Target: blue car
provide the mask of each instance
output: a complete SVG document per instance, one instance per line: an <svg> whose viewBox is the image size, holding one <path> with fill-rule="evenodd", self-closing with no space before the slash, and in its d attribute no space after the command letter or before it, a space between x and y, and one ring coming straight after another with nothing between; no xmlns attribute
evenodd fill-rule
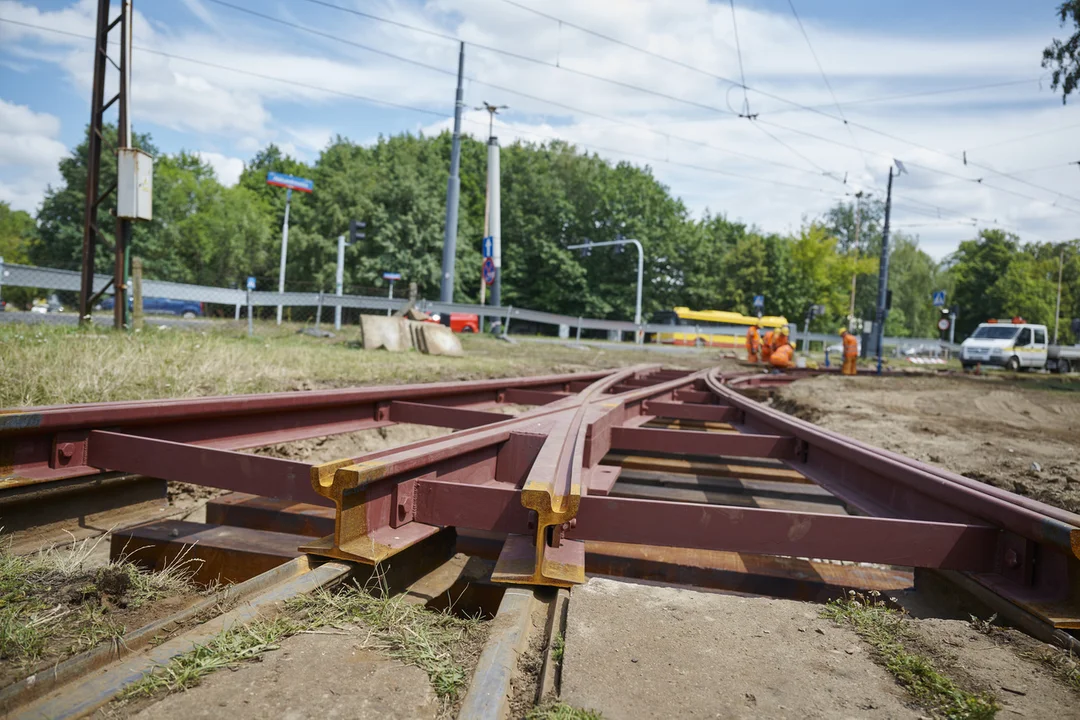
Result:
<svg viewBox="0 0 1080 720"><path fill-rule="evenodd" d="M191 319L203 316L204 312L203 304L195 301L150 297L143 297L143 311L148 314L165 314L181 316L186 319ZM111 310L114 306L114 297L105 297L99 306L104 310ZM129 308L132 301L129 297Z"/></svg>

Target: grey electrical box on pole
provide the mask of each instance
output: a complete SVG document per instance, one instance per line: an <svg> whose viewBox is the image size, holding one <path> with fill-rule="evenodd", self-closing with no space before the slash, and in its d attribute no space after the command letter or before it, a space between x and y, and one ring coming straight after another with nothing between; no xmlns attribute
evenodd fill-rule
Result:
<svg viewBox="0 0 1080 720"><path fill-rule="evenodd" d="M343 296L343 278L345 243L345 236L341 234L338 238L336 275L335 288L336 294L339 298ZM334 322L335 330L341 330L341 324L342 308L340 302L335 307L334 315L335 319Z"/></svg>
<svg viewBox="0 0 1080 720"><path fill-rule="evenodd" d="M501 211L500 188L500 149L497 137L490 137L488 145L488 177L489 211L488 233L492 240L493 249L492 258L495 268L495 277L492 286L492 305L497 307L501 305Z"/></svg>
<svg viewBox="0 0 1080 720"><path fill-rule="evenodd" d="M458 225L458 208L460 184L459 172L460 164L460 134L463 99L464 42L460 42L454 123L450 172L447 191L446 224L444 232L444 241L442 261L442 274L440 292L440 302L453 302L457 231Z"/></svg>

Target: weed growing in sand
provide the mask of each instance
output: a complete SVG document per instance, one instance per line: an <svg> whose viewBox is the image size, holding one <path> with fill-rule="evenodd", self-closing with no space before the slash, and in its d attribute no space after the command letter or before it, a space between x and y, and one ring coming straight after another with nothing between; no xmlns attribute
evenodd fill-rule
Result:
<svg viewBox="0 0 1080 720"><path fill-rule="evenodd" d="M375 647L404 662L415 666L426 672L435 691L444 703L453 702L468 682L468 672L464 660L479 643L483 624L479 619L457 617L446 612L436 612L407 602L403 596L389 596L382 587L377 593L358 585L350 585L336 591L320 590L293 600L288 605L311 627L330 626L341 627L359 623L372 631Z"/></svg>
<svg viewBox="0 0 1080 720"><path fill-rule="evenodd" d="M24 557L0 548L0 658L21 667L35 663L46 657L65 657L123 635L125 628L114 616L117 611L135 608L162 597L193 591L191 564L181 558L159 573L146 572L125 560L94 568L89 560L103 539L97 537Z"/></svg>
<svg viewBox="0 0 1080 720"><path fill-rule="evenodd" d="M822 614L840 624L847 624L875 649L878 658L888 671L920 702L938 716L954 720L979 720L994 717L1000 706L993 696L985 693L975 694L965 691L938 670L930 659L908 649L911 633L907 619L903 613L889 608L876 591L865 594L850 591L847 597L830 602Z"/></svg>
<svg viewBox="0 0 1080 720"><path fill-rule="evenodd" d="M603 716L598 712L590 710L576 708L563 702L554 702L535 707L526 714L526 720L602 720Z"/></svg>
<svg viewBox="0 0 1080 720"><path fill-rule="evenodd" d="M235 666L268 651L277 649L281 640L295 633L300 628L294 621L286 617L279 617L272 620L257 620L246 625L236 625L222 632L209 641L178 657L128 687L123 696L124 700L175 692L198 685L205 676L219 669Z"/></svg>

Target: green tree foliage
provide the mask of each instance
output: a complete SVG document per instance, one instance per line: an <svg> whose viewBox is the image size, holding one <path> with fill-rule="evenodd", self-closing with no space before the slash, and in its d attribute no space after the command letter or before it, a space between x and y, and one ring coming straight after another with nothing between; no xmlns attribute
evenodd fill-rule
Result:
<svg viewBox="0 0 1080 720"><path fill-rule="evenodd" d="M8 203L0 201L0 257L6 263L27 264L30 259L30 251L37 239L37 230L33 217L25 211L11 209ZM33 290L28 288L19 288L7 287L2 290L2 298L14 306L24 307L32 300Z"/></svg>
<svg viewBox="0 0 1080 720"><path fill-rule="evenodd" d="M546 144L513 143L501 151L503 266L503 303L572 315L625 319L633 317L637 255L633 246L569 250L575 244L633 237L644 245L644 315L678 306L751 312L754 295L765 295L765 311L801 324L811 304L825 305L826 313L812 329L830 331L847 319L852 275L856 275L856 318L874 318L884 206L872 197L862 199L857 240L854 204L842 202L790 235L768 233L710 212L698 221L647 168L603 160L559 141ZM292 193L286 289L300 291L333 290L337 239L354 219L367 222L366 239L347 249L345 283L348 292L370 292L382 286L382 272L398 271L428 299L438 296L451 135L434 137L404 134L361 144L336 136L311 165L298 161L271 144L251 158L235 187L223 187L207 164L191 153L159 154L146 135L136 141L155 156L154 221L135 225L133 248L150 278L229 287L254 274L260 288L276 288L286 190L266 184L266 172L277 171L314 179L315 193ZM931 292L944 289L960 308L960 336L986 317L1018 314L1051 324L1058 259L1065 251L1063 318L1080 316L1080 251L1077 244L1022 246L1018 238L987 230L961 246L942 268L919 248L917 239L897 233L890 242L893 307L886 329L890 335L933 337L937 312L931 305ZM38 265L76 269L80 262L86 173L86 142L60 163L62 183L48 190L34 229L25 216L1 208L0 233L0 246L9 260L24 256ZM487 144L463 137L455 298L476 303L480 287L480 240L484 232ZM115 178L115 157L104 151L102 187L107 189ZM99 223L107 236L114 228L108 199L99 212ZM109 252L104 246L95 258L99 273L111 271Z"/></svg>
<svg viewBox="0 0 1080 720"><path fill-rule="evenodd" d="M1074 27L1072 34L1064 41L1055 38L1043 51L1042 67L1052 69L1051 86L1054 90L1061 90L1063 104L1080 83L1080 0L1068 0L1057 7L1057 12L1061 26L1071 23Z"/></svg>
<svg viewBox="0 0 1080 720"><path fill-rule="evenodd" d="M991 318L1022 317L1029 322L1046 324L1053 330L1059 268L1062 276L1061 318L1059 336L1063 342L1076 342L1069 331L1070 319L1080 315L1080 242L1022 244L1017 236L998 230L982 230L975 239L962 242L956 252L947 259L948 272L954 285L954 298L962 310L957 324L959 333L966 335L979 323Z"/></svg>

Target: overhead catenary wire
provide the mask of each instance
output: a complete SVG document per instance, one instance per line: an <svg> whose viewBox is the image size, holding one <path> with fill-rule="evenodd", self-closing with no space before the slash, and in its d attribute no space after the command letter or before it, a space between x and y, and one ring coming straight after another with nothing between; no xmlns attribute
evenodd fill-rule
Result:
<svg viewBox="0 0 1080 720"><path fill-rule="evenodd" d="M750 92L754 92L764 96L835 121L846 122L857 128L940 155L954 161L961 160L943 151L927 147L854 121L846 121L821 109L797 102L771 92L752 87L734 80L688 64L679 62L619 40L620 44L659 58L729 83ZM1031 183L1019 178L1014 178L991 167L983 165L974 165L980 168L1043 191L1061 195L1055 190ZM502 1L557 22L566 22L565 19L541 12L512 0ZM1062 207L1042 200L1036 199L1052 207ZM1080 198L1074 198L1070 196L1060 196L1079 202Z"/></svg>
<svg viewBox="0 0 1080 720"><path fill-rule="evenodd" d="M818 69L822 79L853 143L859 151L864 167L869 175L873 174L866 159L866 155L858 142L838 100L822 64L814 48L812 43L792 0L788 0L788 4Z"/></svg>
<svg viewBox="0 0 1080 720"><path fill-rule="evenodd" d="M753 160L800 172L812 172L803 168L702 141L681 136L640 123L617 119L607 115L528 93L521 90L489 82L473 76L465 76L468 81L532 100L537 102L595 118L614 124L641 130L663 137ZM278 24L300 30L311 34L412 64L449 76L456 76L456 72L364 44L303 25L271 16L221 0L208 0L217 4ZM815 164L818 171L812 174L834 175ZM326 6L338 8L331 3L322 2ZM439 35L448 38L453 36Z"/></svg>
<svg viewBox="0 0 1080 720"><path fill-rule="evenodd" d="M454 117L453 111L439 111L404 105L387 100L330 89L316 85L294 81L264 73L241 69L153 49L135 44L134 50L215 69L236 72L261 79L284 83L289 85L307 87L307 89L334 94L406 110L428 114L442 120L448 120ZM539 137L544 139L568 141L582 148L625 155L629 157L691 169L701 172L761 182L772 185L830 195L836 195L826 190L779 180L743 174L712 167L677 162L627 150L599 146L561 137L520 130L498 120L497 125L508 128L519 134ZM75 38L93 41L93 36L82 35L76 32L16 21L0 16L0 23L7 23ZM471 124L487 127L487 123L464 119Z"/></svg>
<svg viewBox="0 0 1080 720"><path fill-rule="evenodd" d="M451 116L449 112L441 112L326 87L315 86L308 82L299 82L279 77L182 56L150 48L138 46L139 51L194 64L250 76L372 103L406 110L445 119ZM797 184L767 179L685 163L681 163L622 150L575 142L575 144L601 151L614 153L699 171L769 183L779 186L790 187L819 193L830 194L825 190ZM40 25L1 18L1 22L92 41L94 37ZM638 127L686 142L712 148L722 152L734 152L721 148L716 148L705 143L678 137L649 128L610 119L599 115L603 119L632 127ZM747 156L748 157L802 172L809 172L804 170L773 161ZM546 136L522 131L523 133L550 139L564 139L553 136ZM590 113L579 108L571 108L586 115ZM980 220L980 222L1001 225L995 221ZM541 98L535 98L541 102L549 102ZM828 142L837 142L813 136ZM936 208L951 213L957 212ZM475 81L485 85L482 81Z"/></svg>

